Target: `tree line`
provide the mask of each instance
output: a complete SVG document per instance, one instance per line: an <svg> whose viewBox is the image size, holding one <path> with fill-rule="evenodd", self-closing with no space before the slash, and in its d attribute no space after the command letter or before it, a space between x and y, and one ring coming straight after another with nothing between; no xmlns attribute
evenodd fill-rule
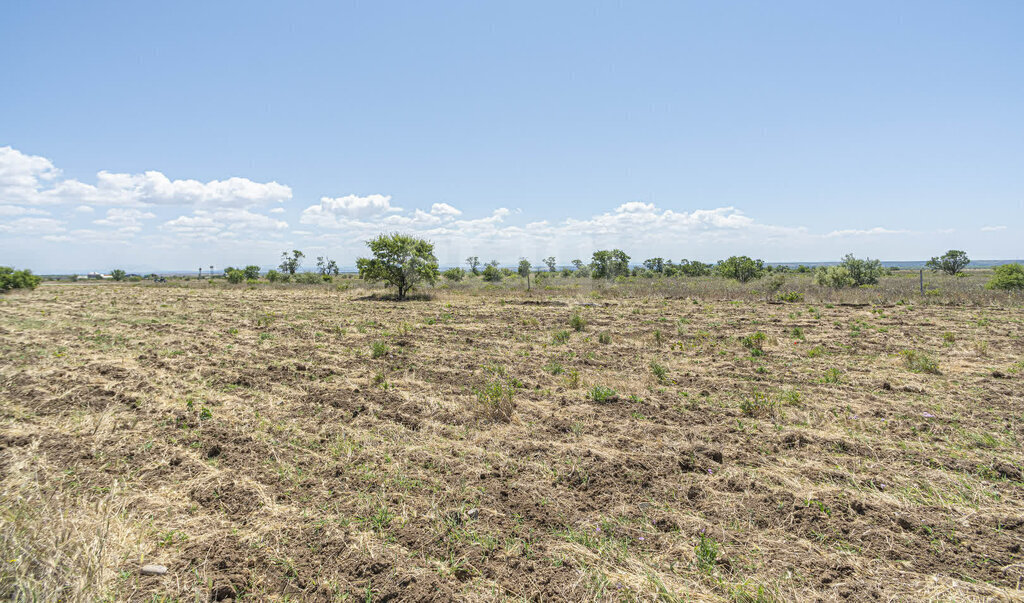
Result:
<svg viewBox="0 0 1024 603"><path fill-rule="evenodd" d="M884 268L878 259L859 259L848 253L837 265L817 267L774 265L743 255L729 257L714 264L682 259L678 263L659 257L645 259L639 264L631 264L631 257L620 249L594 251L588 264L577 258L560 268L555 257L549 256L536 268L527 258L521 258L515 271L504 267L496 260L482 264L478 256L470 256L465 261L467 268L453 267L441 273L432 243L406 234L382 234L367 242L371 257L360 257L356 262L360 278L368 282L382 282L396 289L398 299L404 299L419 283L435 284L440 277L457 283L470 275L481 277L485 282L496 283L508 277L518 276L525 279L528 290L532 281L545 279L557 274L566 277L612 280L622 277L691 277L716 276L744 283L759 279L768 274L812 273L818 285L834 288L856 287L876 284L880 277L893 270ZM323 256L316 257L316 271L299 272L305 255L301 250L282 251L280 265L262 275L270 282L295 282L311 284L332 280L341 273L337 261ZM994 268L994 275L986 286L992 289L1024 289L1024 265L1007 264ZM949 250L945 254L931 258L925 265L931 270L957 276L971 263L963 250ZM34 289L42 280L28 270L16 271L12 268L0 266L0 293L19 288ZM224 276L231 283L253 282L261 277L261 269L257 264L240 268L230 267L224 268ZM124 280L126 275L122 269L111 271L114 280Z"/></svg>

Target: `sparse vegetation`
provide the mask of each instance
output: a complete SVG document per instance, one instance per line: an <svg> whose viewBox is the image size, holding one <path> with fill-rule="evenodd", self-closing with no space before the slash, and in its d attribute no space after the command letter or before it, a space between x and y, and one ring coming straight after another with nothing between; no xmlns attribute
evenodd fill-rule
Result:
<svg viewBox="0 0 1024 603"><path fill-rule="evenodd" d="M319 283L306 286L212 286L206 281L49 285L0 299L0 402L8 421L0 432L0 459L9 470L0 491L3 596L16 587L37 600L214 599L213 593L253 600L281 598L280 580L333 589L331 598L479 598L482 591L542 599L783 600L831 597L834 590L762 559L798 559L805 576L833 571L838 553L851 568L842 579L852 588L867 583L891 600L927 598L919 584L940 584L945 598L1015 598L1020 588L1005 573L1017 537L1009 520L1024 513L1018 496L1024 460L1013 425L1014 382L1024 373L1014 344L1024 333L1022 310L996 291L983 307L929 302L843 304L877 294L871 289L828 290L813 306L774 303L763 287L707 277L685 287L728 286L738 299L675 294L666 259L642 287L553 277L528 295L516 276L492 288L471 277L415 305L370 299L358 278L350 291ZM601 303L564 304L566 287L593 287ZM146 561L167 565L169 578L130 579ZM380 570L368 578L366 546ZM589 324L578 333L572 324L575 311ZM978 289L985 276L969 270L967 279ZM314 598L313 591L296 590L293 599Z"/></svg>

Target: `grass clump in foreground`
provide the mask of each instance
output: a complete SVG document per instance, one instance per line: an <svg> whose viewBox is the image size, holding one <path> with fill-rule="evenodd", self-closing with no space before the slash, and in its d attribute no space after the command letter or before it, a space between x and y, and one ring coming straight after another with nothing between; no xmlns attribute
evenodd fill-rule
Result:
<svg viewBox="0 0 1024 603"><path fill-rule="evenodd" d="M599 403L603 403L617 401L619 397L616 391L611 388L598 385L594 385L588 392L588 397L593 401Z"/></svg>
<svg viewBox="0 0 1024 603"><path fill-rule="evenodd" d="M923 352L908 349L900 352L904 365L912 371L915 372L933 374L941 374L939 368L938 362Z"/></svg>
<svg viewBox="0 0 1024 603"><path fill-rule="evenodd" d="M476 390L475 394L479 405L486 417L497 422L506 422L510 421L515 411L516 405L514 399L517 389L514 380L502 378L495 378Z"/></svg>

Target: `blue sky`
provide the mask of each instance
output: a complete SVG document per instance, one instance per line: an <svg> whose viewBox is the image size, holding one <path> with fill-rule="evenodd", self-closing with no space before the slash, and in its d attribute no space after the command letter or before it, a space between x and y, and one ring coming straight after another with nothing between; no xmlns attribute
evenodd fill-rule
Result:
<svg viewBox="0 0 1024 603"><path fill-rule="evenodd" d="M455 263L470 254L507 263L555 255L564 264L597 248L622 247L637 261L652 256L709 260L742 253L772 261L833 260L848 252L891 260L924 259L954 246L979 259L1024 257L1024 3L904 2L504 3L8 2L0 11L0 262L41 271L176 269L246 263L274 265L281 250L295 247L351 265L366 239L379 231L409 231L434 240L441 263Z"/></svg>

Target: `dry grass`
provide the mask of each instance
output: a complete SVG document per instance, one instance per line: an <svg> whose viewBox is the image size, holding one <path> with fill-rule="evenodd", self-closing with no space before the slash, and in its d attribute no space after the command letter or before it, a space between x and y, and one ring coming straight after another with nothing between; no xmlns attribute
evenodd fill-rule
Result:
<svg viewBox="0 0 1024 603"><path fill-rule="evenodd" d="M358 600L387 598L437 600L571 600L1020 599L1024 534L1023 310L1006 297L972 298L971 305L926 304L843 306L818 302L769 304L752 288L721 302L629 283L617 287L517 291L505 286L434 291L432 299L400 303L322 287L95 285L46 286L0 299L0 545L4 554L0 596L20 600ZM942 367L939 373L908 366L904 350L913 350ZM167 576L139 576L146 561L169 566Z"/></svg>

